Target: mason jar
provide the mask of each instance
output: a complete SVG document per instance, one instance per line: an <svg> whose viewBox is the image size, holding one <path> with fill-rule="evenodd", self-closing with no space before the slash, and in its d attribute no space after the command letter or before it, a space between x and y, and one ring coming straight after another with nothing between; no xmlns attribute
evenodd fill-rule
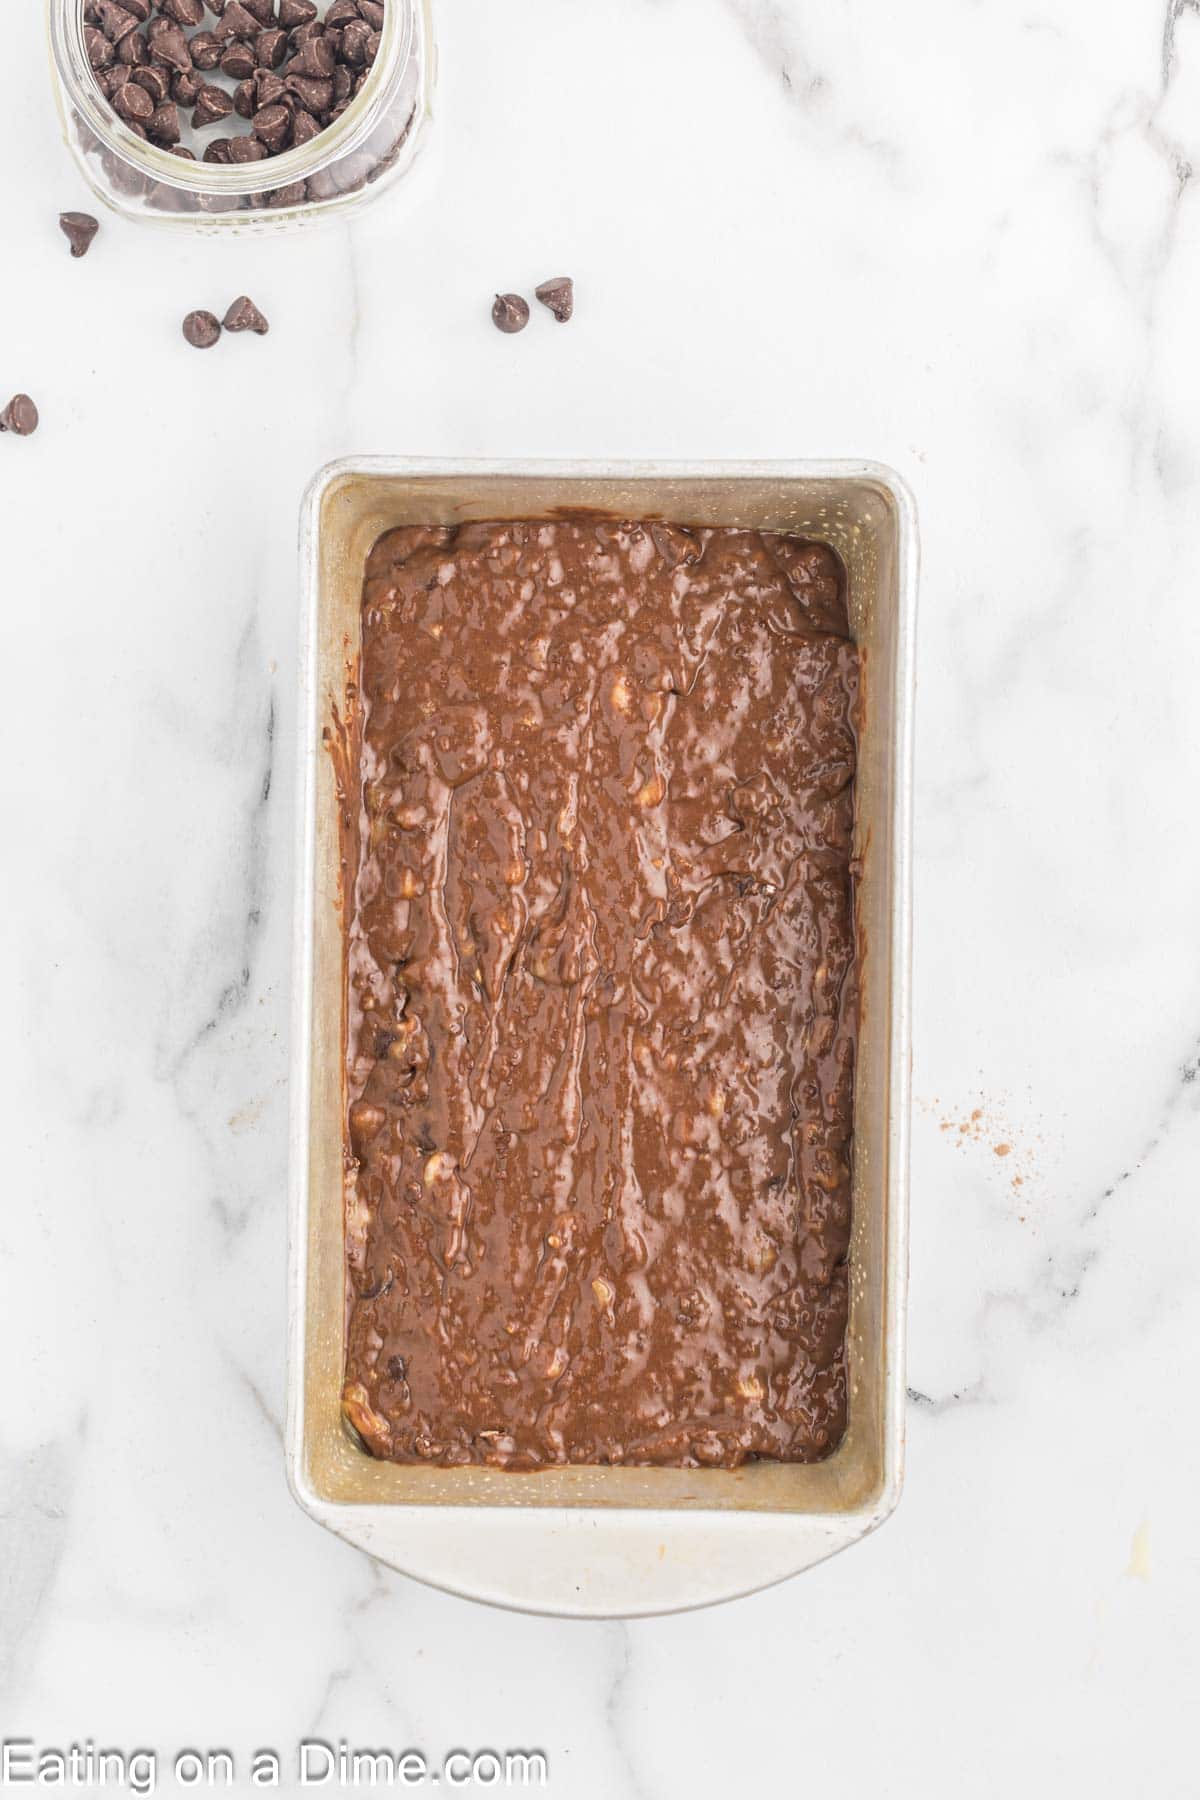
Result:
<svg viewBox="0 0 1200 1800"><path fill-rule="evenodd" d="M100 200L124 216L210 232L286 229L329 216L340 217L401 180L411 167L428 131L436 66L429 0L387 0L376 56L359 89L340 116L305 143L260 161L225 163L186 158L139 135L114 111L100 86L88 52L84 0L46 0L57 99L67 146L85 179ZM219 70L204 79L221 83Z"/></svg>

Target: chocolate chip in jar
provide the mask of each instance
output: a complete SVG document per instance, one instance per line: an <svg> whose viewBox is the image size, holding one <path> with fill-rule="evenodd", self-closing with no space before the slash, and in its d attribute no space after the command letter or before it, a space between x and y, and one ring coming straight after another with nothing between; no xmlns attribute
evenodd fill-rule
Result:
<svg viewBox="0 0 1200 1800"><path fill-rule="evenodd" d="M192 121L194 128L201 129L228 118L234 109L234 101L226 90L214 84L204 84L200 89L195 105Z"/></svg>
<svg viewBox="0 0 1200 1800"><path fill-rule="evenodd" d="M386 8L376 0L214 0L84 0L85 48L97 88L129 130L161 148L190 147L211 164L255 162L301 147L339 120L359 93L380 47ZM253 126L250 133L215 151L206 150L192 137L236 112ZM266 205L262 193L246 196L240 205ZM275 193L294 192L299 184L292 182Z"/></svg>
<svg viewBox="0 0 1200 1800"><path fill-rule="evenodd" d="M0 414L0 433L10 433L19 437L28 437L35 433L39 424L39 412L33 400L27 394L18 394L13 396Z"/></svg>
<svg viewBox="0 0 1200 1800"><path fill-rule="evenodd" d="M187 343L196 349L206 349L214 346L221 336L221 324L212 312L197 310L188 314L183 321L182 330Z"/></svg>
<svg viewBox="0 0 1200 1800"><path fill-rule="evenodd" d="M71 258L79 259L86 256L99 230L99 221L93 216L84 212L70 211L60 214L59 224L70 245Z"/></svg>

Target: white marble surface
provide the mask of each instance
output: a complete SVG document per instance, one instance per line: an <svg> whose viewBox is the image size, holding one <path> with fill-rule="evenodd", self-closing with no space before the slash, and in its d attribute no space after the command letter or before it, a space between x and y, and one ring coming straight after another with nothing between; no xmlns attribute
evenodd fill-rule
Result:
<svg viewBox="0 0 1200 1800"><path fill-rule="evenodd" d="M1200 13L1191 0L927 0L917 9L858 0L444 0L437 151L411 192L325 234L223 246L108 224L86 262L71 263L55 215L88 200L56 139L35 0L7 7L0 386L34 394L44 421L34 440L0 439L4 910L1 1034L6 1156L0 1264L0 1737L287 1750L306 1733L418 1748L541 1746L561 1796L1195 1794L1187 1695L1196 1685L1200 986L1197 680L1200 673L1200 197ZM319 463L351 451L489 455L870 456L894 463L917 491L924 541L918 732L910 1455L906 1499L878 1537L782 1589L695 1617L592 1626L499 1615L383 1572L309 1523L286 1493L280 1450L298 497ZM488 294L566 270L579 281L578 319L504 340L487 323ZM272 335L190 352L177 321L248 290L271 316Z"/></svg>

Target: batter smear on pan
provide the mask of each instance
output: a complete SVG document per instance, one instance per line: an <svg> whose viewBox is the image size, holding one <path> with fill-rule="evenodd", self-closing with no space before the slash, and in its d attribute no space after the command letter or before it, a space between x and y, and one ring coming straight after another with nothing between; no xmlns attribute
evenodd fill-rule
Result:
<svg viewBox="0 0 1200 1800"><path fill-rule="evenodd" d="M849 636L843 568L829 547L784 535L590 519L394 530L370 554L364 596L358 779L347 791L347 1417L379 1458L526 1469L565 1463L736 1466L746 1459L817 1460L844 1432L851 1128L857 1000L851 870L858 656Z"/></svg>

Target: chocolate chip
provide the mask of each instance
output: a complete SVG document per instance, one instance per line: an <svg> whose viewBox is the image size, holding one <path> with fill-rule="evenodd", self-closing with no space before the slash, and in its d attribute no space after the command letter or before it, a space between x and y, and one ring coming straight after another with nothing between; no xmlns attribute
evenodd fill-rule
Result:
<svg viewBox="0 0 1200 1800"><path fill-rule="evenodd" d="M358 0L358 10L361 17L376 31L381 31L384 23L385 7L381 0Z"/></svg>
<svg viewBox="0 0 1200 1800"><path fill-rule="evenodd" d="M528 304L521 295L511 294L497 295L492 310L492 320L500 331L510 334L522 331L528 323L530 315Z"/></svg>
<svg viewBox="0 0 1200 1800"><path fill-rule="evenodd" d="M185 339L193 348L206 349L216 344L221 334L221 326L215 315L207 311L200 310L191 312L184 320L182 328Z"/></svg>
<svg viewBox="0 0 1200 1800"><path fill-rule="evenodd" d="M173 78L171 88L171 98L180 106L189 109L194 107L205 84L200 74L194 70L177 74Z"/></svg>
<svg viewBox="0 0 1200 1800"><path fill-rule="evenodd" d="M278 69L286 57L288 46L287 33L277 27L261 32L255 39L254 48L257 61L260 67L271 69Z"/></svg>
<svg viewBox="0 0 1200 1800"><path fill-rule="evenodd" d="M59 218L59 226L69 241L72 258L81 258L86 255L99 229L98 220L91 215L81 212L69 211L61 214Z"/></svg>
<svg viewBox="0 0 1200 1800"><path fill-rule="evenodd" d="M317 16L318 9L313 0L280 0L278 16L280 26L288 30L313 22Z"/></svg>
<svg viewBox="0 0 1200 1800"><path fill-rule="evenodd" d="M191 69L192 63L187 40L179 27L171 25L167 29L157 32L150 41L151 60L165 65L177 72L184 72Z"/></svg>
<svg viewBox="0 0 1200 1800"><path fill-rule="evenodd" d="M207 72L217 68L225 51L219 39L211 31L202 31L191 37L189 48L193 64L196 69Z"/></svg>
<svg viewBox="0 0 1200 1800"><path fill-rule="evenodd" d="M300 109L295 112L292 121L292 147L299 147L318 136L322 128L316 119L307 111Z"/></svg>
<svg viewBox="0 0 1200 1800"><path fill-rule="evenodd" d="M111 44L116 44L129 34L136 31L138 23L136 16L113 0L102 0L99 9L99 20L104 33Z"/></svg>
<svg viewBox="0 0 1200 1800"><path fill-rule="evenodd" d="M84 27L84 41L90 64L96 72L112 66L115 54L112 43L93 24Z"/></svg>
<svg viewBox="0 0 1200 1800"><path fill-rule="evenodd" d="M212 139L203 152L202 160L206 163L224 166L231 162L230 148L232 140L228 137Z"/></svg>
<svg viewBox="0 0 1200 1800"><path fill-rule="evenodd" d="M112 95L112 103L117 113L128 122L143 123L151 117L154 111L154 102L144 88L131 81L128 81Z"/></svg>
<svg viewBox="0 0 1200 1800"><path fill-rule="evenodd" d="M275 0L241 0L246 8L256 19L260 25L274 24L275 14Z"/></svg>
<svg viewBox="0 0 1200 1800"><path fill-rule="evenodd" d="M173 101L168 100L156 108L152 116L146 123L147 136L160 147L169 147L181 140L181 124L178 109Z"/></svg>
<svg viewBox="0 0 1200 1800"><path fill-rule="evenodd" d="M192 120L193 126L198 130L229 117L234 108L234 102L226 90L213 84L204 84L198 93Z"/></svg>
<svg viewBox="0 0 1200 1800"><path fill-rule="evenodd" d="M141 32L134 32L122 39L117 48L117 62L129 69L145 66L149 61L149 51L146 40Z"/></svg>
<svg viewBox="0 0 1200 1800"><path fill-rule="evenodd" d="M29 395L19 394L13 397L0 415L0 432L9 432L22 437L30 436L37 430L39 422L38 409Z"/></svg>
<svg viewBox="0 0 1200 1800"><path fill-rule="evenodd" d="M573 315L574 299L573 280L567 276L548 280L539 285L535 291L537 299L549 308L558 322L568 322Z"/></svg>
<svg viewBox="0 0 1200 1800"><path fill-rule="evenodd" d="M252 130L271 153L278 153L286 146L292 118L286 107L275 104L266 106L255 113L252 120Z"/></svg>
<svg viewBox="0 0 1200 1800"><path fill-rule="evenodd" d="M224 319L224 328L230 332L252 331L258 335L266 335L269 329L269 323L261 311L248 296L243 295L234 301L229 308Z"/></svg>
<svg viewBox="0 0 1200 1800"><path fill-rule="evenodd" d="M163 67L156 65L148 65L135 70L131 78L139 85L145 88L157 105L166 100L170 93L171 78Z"/></svg>
<svg viewBox="0 0 1200 1800"><path fill-rule="evenodd" d="M265 159L268 155L267 147L253 135L236 137L230 140L230 162L236 165Z"/></svg>
<svg viewBox="0 0 1200 1800"><path fill-rule="evenodd" d="M359 18L360 10L356 0L332 0L325 14L326 27L340 25Z"/></svg>
<svg viewBox="0 0 1200 1800"><path fill-rule="evenodd" d="M254 73L257 66L254 52L247 44L237 44L229 47L222 56L220 65L222 72L235 81L249 79Z"/></svg>
<svg viewBox="0 0 1200 1800"><path fill-rule="evenodd" d="M150 19L153 9L151 0L121 0L125 10L133 14L139 23L145 23Z"/></svg>
<svg viewBox="0 0 1200 1800"><path fill-rule="evenodd" d="M220 27L217 35L227 40L233 38L248 40L255 38L262 28L263 22L240 0L229 0L221 17Z"/></svg>
<svg viewBox="0 0 1200 1800"><path fill-rule="evenodd" d="M333 103L333 85L331 80L322 80L288 72L285 79L287 89L297 97L305 109L315 114L325 113Z"/></svg>
<svg viewBox="0 0 1200 1800"><path fill-rule="evenodd" d="M288 65L288 75L312 75L319 81L328 79L333 73L337 60L327 37L313 37L300 47Z"/></svg>
<svg viewBox="0 0 1200 1800"><path fill-rule="evenodd" d="M355 68L360 68L366 65L368 45L371 34L371 27L363 19L355 19L347 24L343 32L342 53L346 61Z"/></svg>
<svg viewBox="0 0 1200 1800"><path fill-rule="evenodd" d="M205 16L205 7L204 0L159 0L160 11L181 26L194 27L202 24Z"/></svg>

